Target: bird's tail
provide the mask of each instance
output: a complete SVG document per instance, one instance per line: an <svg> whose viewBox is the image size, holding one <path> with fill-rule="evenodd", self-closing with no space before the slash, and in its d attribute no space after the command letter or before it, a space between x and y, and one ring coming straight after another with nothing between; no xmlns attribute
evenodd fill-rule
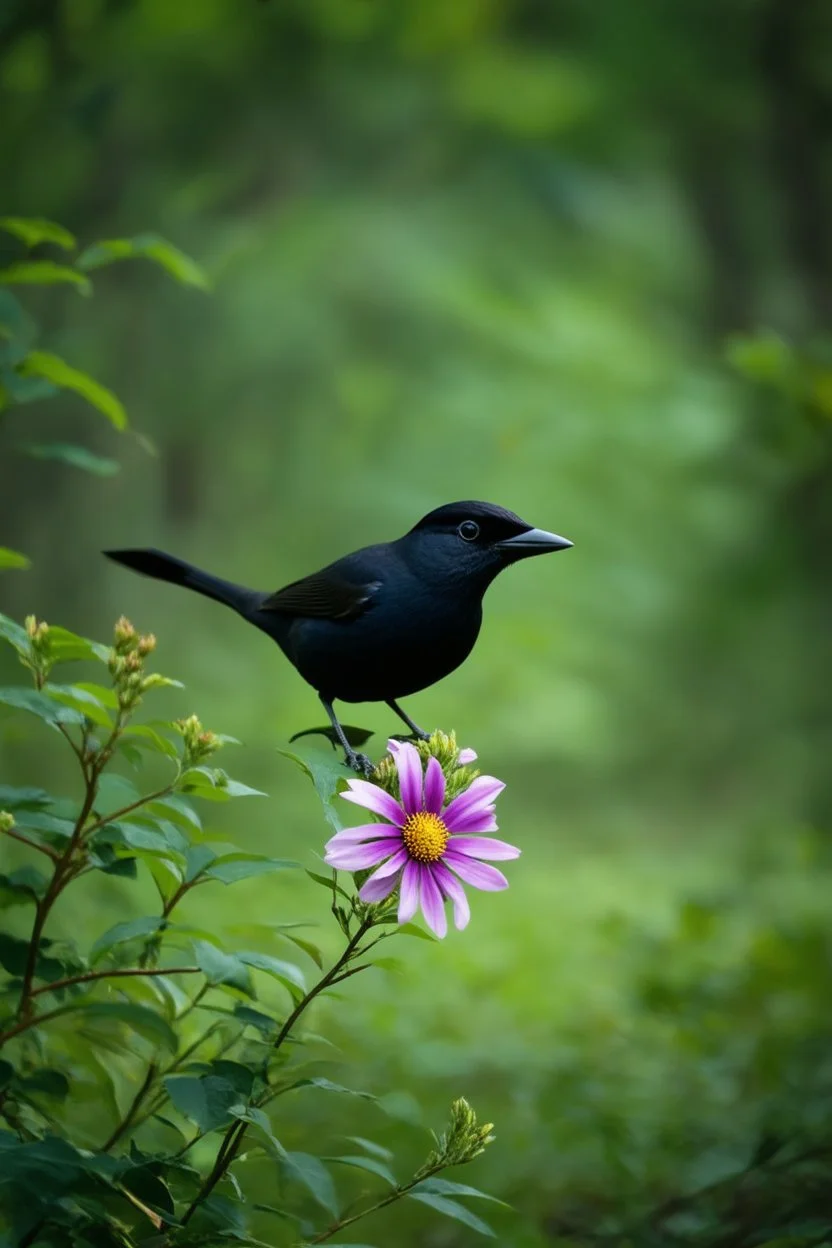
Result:
<svg viewBox="0 0 832 1248"><path fill-rule="evenodd" d="M224 604L244 614L255 605L255 600L263 596L251 590L216 577L164 552L152 549L113 550L102 552L110 559L141 574L187 588Z"/></svg>

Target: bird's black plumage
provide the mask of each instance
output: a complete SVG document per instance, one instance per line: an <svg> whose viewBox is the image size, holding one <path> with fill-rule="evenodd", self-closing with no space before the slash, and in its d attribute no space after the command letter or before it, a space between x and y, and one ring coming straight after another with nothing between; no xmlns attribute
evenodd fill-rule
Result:
<svg viewBox="0 0 832 1248"><path fill-rule="evenodd" d="M366 765L348 745L332 708L333 701L384 701L417 733L422 733L395 701L436 683L462 663L475 644L481 624L483 595L494 577L508 565L528 556L568 548L571 541L532 527L512 512L486 502L466 501L441 506L421 519L407 534L393 542L367 547L345 556L316 573L272 593L253 591L210 575L177 558L153 549L107 551L108 557L140 573L189 588L235 609L243 618L272 637L305 680L319 693L351 765Z"/></svg>

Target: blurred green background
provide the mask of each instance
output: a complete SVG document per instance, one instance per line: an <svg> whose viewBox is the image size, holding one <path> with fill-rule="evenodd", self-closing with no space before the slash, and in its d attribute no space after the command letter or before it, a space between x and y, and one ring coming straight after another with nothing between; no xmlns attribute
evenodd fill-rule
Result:
<svg viewBox="0 0 832 1248"><path fill-rule="evenodd" d="M32 571L2 573L0 607L103 638L121 611L160 638L159 666L188 685L167 706L244 740L232 770L271 796L231 810L234 840L314 864L325 830L301 777L274 751L292 732L321 722L316 700L270 642L218 607L106 565L101 548L155 544L247 585L275 589L359 545L400 535L433 506L461 497L491 499L575 540L574 552L512 569L489 591L482 640L464 669L406 704L418 722L453 729L508 786L500 804L502 834L524 847L507 895L475 897L472 927L436 946L407 941L405 975L362 979L320 1010L342 1042L326 1073L385 1095L388 1112L323 1101L288 1107L280 1138L328 1142L352 1130L418 1154L416 1123L439 1125L450 1097L463 1092L497 1128L498 1142L463 1176L514 1205L493 1215L500 1243L516 1248L601 1241L641 1225L640 1243L778 1232L787 1202L772 1177L726 1213L720 1181L748 1167L772 1139L820 1149L832 1139L832 1068L829 1061L832 598L832 349L832 15L822 0L642 0L632 5L589 5L577 0L5 0L0 6L0 211L60 220L84 241L156 230L195 257L215 282L212 295L176 286L138 262L101 271L93 301L72 291L22 292L52 348L111 387L125 401L134 433L122 438L74 398L13 409L0 418L0 535L33 558ZM282 879L191 904L193 915L235 934L245 922L321 917L316 889ZM369 1243L456 1248L477 1236L414 1205L366 1227ZM103 479L15 454L32 437L81 443L122 463L120 475ZM129 884L112 880L59 922L91 935L142 906ZM0 719L2 769L40 781L37 738ZM385 708L361 707L345 717L376 732L376 751L396 725Z"/></svg>

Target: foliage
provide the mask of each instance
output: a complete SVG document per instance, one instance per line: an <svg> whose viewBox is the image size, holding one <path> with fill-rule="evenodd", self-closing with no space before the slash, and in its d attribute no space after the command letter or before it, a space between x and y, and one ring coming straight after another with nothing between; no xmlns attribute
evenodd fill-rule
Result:
<svg viewBox="0 0 832 1248"><path fill-rule="evenodd" d="M0 269L0 418L11 409L57 396L61 391L74 392L100 413L118 431L127 429L127 417L123 404L106 386L55 354L38 348L39 326L12 292L12 288L70 285L82 295L92 295L93 285L86 273L117 261L136 257L151 259L181 283L207 290L209 281L196 263L165 240L152 235L95 242L73 257L78 245L74 236L62 226L42 218L0 217L0 231L20 242L26 253ZM106 476L118 470L118 463L77 446L60 442L18 445L18 450L34 458L58 460L91 473ZM0 568L27 568L29 559L15 551L0 547ZM45 247L61 250L61 263L42 254Z"/></svg>
<svg viewBox="0 0 832 1248"><path fill-rule="evenodd" d="M327 970L318 946L277 925L281 944L292 946L290 960L265 949L229 950L217 929L199 929L180 918L181 905L195 890L297 869L297 862L238 851L206 830L196 805L263 795L214 766L214 754L230 740L205 730L195 716L168 722L134 722L145 695L178 683L146 669L156 641L120 618L110 648L28 617L25 628L0 615L0 634L32 676L32 685L0 688L0 704L39 718L72 751L82 779L79 801L58 798L40 786L0 787L0 834L41 858L0 875L0 906L24 915L17 929L0 934L0 1110L6 1126L0 1133L0 1203L15 1244L136 1245L142 1243L205 1244L228 1239L258 1245L252 1218L266 1218L270 1243L323 1244L368 1215L408 1197L485 1236L494 1232L464 1201L484 1193L438 1175L477 1157L494 1138L463 1098L454 1101L449 1125L405 1181L394 1176L391 1152L365 1137L354 1137L355 1152L325 1156L300 1148L285 1146L275 1133L274 1104L288 1093L310 1087L329 1095L376 1099L319 1075L297 1026L314 1000L375 964L370 951L399 931L390 905L364 906L332 878L320 877L346 943ZM112 925L87 947L46 934L56 903L87 878L100 891L115 879L133 880L149 874L159 896L155 911ZM326 808L345 770L335 761L314 765L291 755L309 773ZM246 1199L247 1164L265 1160L272 1174L269 1205ZM108 682L57 683L56 668L81 661L105 666ZM125 763L140 773L158 763L166 774L159 785L142 791L120 768ZM337 1167L351 1196L337 1190L331 1167ZM312 983L294 957L313 964Z"/></svg>

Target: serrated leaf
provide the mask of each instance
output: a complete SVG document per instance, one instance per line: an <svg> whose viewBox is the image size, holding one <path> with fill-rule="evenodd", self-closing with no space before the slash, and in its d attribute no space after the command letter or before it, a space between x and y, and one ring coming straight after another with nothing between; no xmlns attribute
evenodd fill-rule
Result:
<svg viewBox="0 0 832 1248"><path fill-rule="evenodd" d="M33 285L72 284L83 294L89 294L92 289L90 281L84 274L69 266L56 263L50 260L17 261L0 272L0 284L11 285Z"/></svg>
<svg viewBox="0 0 832 1248"><path fill-rule="evenodd" d="M29 248L45 243L56 245L66 250L73 250L76 246L76 239L69 231L59 224L42 218L28 218L5 216L0 219L0 229L17 238Z"/></svg>
<svg viewBox="0 0 832 1248"><path fill-rule="evenodd" d="M204 878L216 880L228 885L244 879L280 870L299 868L300 864L291 860L271 858L251 854L235 853L215 858L208 869L203 872Z"/></svg>
<svg viewBox="0 0 832 1248"><path fill-rule="evenodd" d="M31 351L18 367L18 373L25 377L41 377L64 389L68 389L78 394L103 414L116 429L123 430L127 425L127 417L123 406L113 393L87 374L71 366L54 354L41 351Z"/></svg>
<svg viewBox="0 0 832 1248"><path fill-rule="evenodd" d="M389 1168L381 1161L373 1157L358 1155L344 1155L340 1156L328 1156L323 1159L331 1163L336 1163L366 1171L380 1177L391 1186L395 1187L398 1181Z"/></svg>
<svg viewBox="0 0 832 1248"><path fill-rule="evenodd" d="M63 443L50 443L46 444L22 444L17 449L32 458L57 461L98 476L107 477L117 474L120 470L120 464L116 461L96 454L81 446Z"/></svg>
<svg viewBox="0 0 832 1248"><path fill-rule="evenodd" d="M0 547L0 570L11 569L25 569L31 566L31 562L29 558L21 553L4 547Z"/></svg>
<svg viewBox="0 0 832 1248"><path fill-rule="evenodd" d="M49 697L46 693L20 686L0 688L0 703L13 708L27 711L53 726L60 724L83 724L85 716L77 710Z"/></svg>
<svg viewBox="0 0 832 1248"><path fill-rule="evenodd" d="M104 240L94 243L83 252L77 262L80 268L89 271L117 261L141 258L155 262L181 283L207 291L210 287L209 279L202 269L187 255L161 237L148 233L131 238Z"/></svg>
<svg viewBox="0 0 832 1248"><path fill-rule="evenodd" d="M450 1199L443 1196L414 1189L407 1193L408 1197L418 1201L486 1236L495 1237L495 1233L488 1224L469 1211L466 1207Z"/></svg>
<svg viewBox="0 0 832 1248"><path fill-rule="evenodd" d="M172 1102L179 1112L192 1121L203 1131L209 1131L227 1123L232 1116L230 1112L232 1107L240 1103L241 1097L240 1091L228 1079L215 1075L200 1076L172 1075L165 1078L164 1083Z"/></svg>

